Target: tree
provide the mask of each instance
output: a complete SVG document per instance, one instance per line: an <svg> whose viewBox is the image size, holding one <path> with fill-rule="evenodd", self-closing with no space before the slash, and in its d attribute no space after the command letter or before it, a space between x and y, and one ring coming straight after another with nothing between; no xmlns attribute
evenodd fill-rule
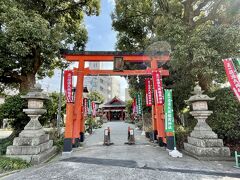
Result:
<svg viewBox="0 0 240 180"><path fill-rule="evenodd" d="M20 88L21 92L26 91L35 84L35 79L36 75L40 78L53 75L54 68L61 67L62 63L58 49L71 47L76 50L84 50L87 39L87 32L83 23L84 14L89 15L99 15L99 0L90 0L86 1L76 0L13 0L1 0L0 5L0 83L7 85L14 85Z"/></svg>
<svg viewBox="0 0 240 180"><path fill-rule="evenodd" d="M87 95L90 100L93 101L97 101L101 103L101 105L104 101L104 99L103 95L96 91L92 91L94 92L91 92Z"/></svg>
<svg viewBox="0 0 240 180"><path fill-rule="evenodd" d="M177 0L154 0L156 1L148 0L137 1L123 0L118 0L116 3L116 8L112 16L114 28L118 33L117 49L131 51L144 51L152 42L161 41L166 41L170 44L172 49L171 56L171 62L163 65L170 70L170 77L164 79L166 86L173 88L175 113L178 114L186 105L183 101L188 98L191 91L197 80L204 90L209 91L225 82L226 78L221 60L224 58L237 56L240 44L240 32L238 18L240 11L235 7L240 2L236 0L229 1L225 0L214 1L212 0L187 0L183 1ZM137 85L132 85L133 90L138 90Z"/></svg>

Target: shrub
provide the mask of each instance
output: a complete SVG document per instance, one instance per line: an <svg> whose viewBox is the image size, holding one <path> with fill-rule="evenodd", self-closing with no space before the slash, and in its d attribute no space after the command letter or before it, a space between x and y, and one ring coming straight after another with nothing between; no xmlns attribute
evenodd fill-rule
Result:
<svg viewBox="0 0 240 180"><path fill-rule="evenodd" d="M28 163L25 161L20 159L16 159L2 156L0 156L0 173L7 171L11 171L19 169L21 169L25 168L30 167L30 163Z"/></svg>
<svg viewBox="0 0 240 180"><path fill-rule="evenodd" d="M27 102L23 99L20 97L20 93L19 95L11 96L7 97L5 101L5 103L0 106L0 119L6 118L11 119L10 124L13 129L17 131L19 131L23 129L30 119L23 111L23 109L27 107Z"/></svg>
<svg viewBox="0 0 240 180"><path fill-rule="evenodd" d="M184 148L184 144L182 143L187 142L187 138L189 135L191 131L191 129L187 127L184 127L180 125L175 125L175 130L176 144L177 148L182 149Z"/></svg>
<svg viewBox="0 0 240 180"><path fill-rule="evenodd" d="M63 148L64 141L64 137L62 136L58 137L60 138L55 139L53 145L57 147L57 152L62 152Z"/></svg>
<svg viewBox="0 0 240 180"><path fill-rule="evenodd" d="M240 144L240 104L234 96L232 91L228 88L224 88L215 91L209 94L210 97L215 97L217 98L213 101L209 102L209 109L213 111L213 114L209 117L207 121L213 130L213 131L217 133L219 137L223 139L225 144L238 145Z"/></svg>

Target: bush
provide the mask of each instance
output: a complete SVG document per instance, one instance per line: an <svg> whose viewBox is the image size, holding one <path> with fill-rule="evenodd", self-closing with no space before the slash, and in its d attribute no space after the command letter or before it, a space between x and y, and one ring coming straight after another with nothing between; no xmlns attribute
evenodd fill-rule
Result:
<svg viewBox="0 0 240 180"><path fill-rule="evenodd" d="M11 119L10 124L13 129L17 131L19 131L23 129L30 119L23 111L24 108L27 108L27 102L19 96L21 95L19 94L20 95L10 96L7 99L6 97L5 103L0 106L0 119L2 119L6 118Z"/></svg>
<svg viewBox="0 0 240 180"><path fill-rule="evenodd" d="M58 138L54 140L54 141L53 145L57 147L57 152L59 152L57 153L62 152L63 148L64 141L64 137L62 136Z"/></svg>
<svg viewBox="0 0 240 180"><path fill-rule="evenodd" d="M215 97L217 98L213 101L209 102L209 109L213 111L213 114L209 117L207 121L215 133L216 132L218 135L220 139L221 137L224 141L224 145L229 144L229 146L235 146L235 147L240 144L240 104L237 100L232 91L228 88L224 88L208 94L211 97Z"/></svg>
<svg viewBox="0 0 240 180"><path fill-rule="evenodd" d="M25 168L30 167L30 163L28 163L25 161L20 159L16 159L2 156L0 156L0 173L8 171L12 171L14 170L21 169Z"/></svg>
<svg viewBox="0 0 240 180"><path fill-rule="evenodd" d="M176 144L177 148L182 149L184 148L184 142L187 142L187 138L192 130L190 128L181 126L182 125L175 125L175 130Z"/></svg>

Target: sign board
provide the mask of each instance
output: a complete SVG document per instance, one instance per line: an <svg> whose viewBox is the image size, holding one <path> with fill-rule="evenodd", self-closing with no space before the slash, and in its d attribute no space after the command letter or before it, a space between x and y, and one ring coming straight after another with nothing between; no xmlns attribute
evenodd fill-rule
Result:
<svg viewBox="0 0 240 180"><path fill-rule="evenodd" d="M134 135L134 130L132 128L130 131L130 135Z"/></svg>
<svg viewBox="0 0 240 180"><path fill-rule="evenodd" d="M123 57L114 57L114 66L113 70L116 71L123 71L124 69L124 62Z"/></svg>
<svg viewBox="0 0 240 180"><path fill-rule="evenodd" d="M105 136L108 136L108 129L105 129L104 132Z"/></svg>

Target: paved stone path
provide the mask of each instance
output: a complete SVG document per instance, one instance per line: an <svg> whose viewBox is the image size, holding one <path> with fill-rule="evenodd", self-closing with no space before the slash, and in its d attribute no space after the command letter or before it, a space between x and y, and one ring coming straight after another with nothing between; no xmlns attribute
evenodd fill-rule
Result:
<svg viewBox="0 0 240 180"><path fill-rule="evenodd" d="M50 163L30 168L6 177L4 179L13 179L15 180L30 179L38 180L43 179L95 179L99 180L112 179L116 180L121 179L125 180L132 179L196 179L240 179L240 170L233 168L234 162L215 162L199 161L186 155L182 158L174 158L170 157L165 149L149 142L145 137L141 135L141 131L135 130L136 145L126 145L123 143L127 141L127 130L128 126L135 127L123 122L108 122L101 128L94 131L93 135L87 137L83 146L74 150L71 157L65 158L51 162ZM103 146L103 130L109 126L111 129L111 139L114 144L111 146Z"/></svg>

